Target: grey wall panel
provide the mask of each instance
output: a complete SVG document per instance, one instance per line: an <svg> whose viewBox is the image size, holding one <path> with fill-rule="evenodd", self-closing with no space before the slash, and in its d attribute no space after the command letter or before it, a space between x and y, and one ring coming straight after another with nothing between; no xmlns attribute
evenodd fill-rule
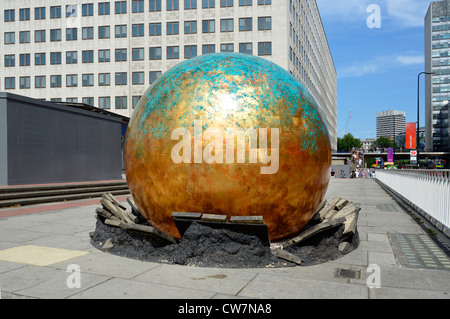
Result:
<svg viewBox="0 0 450 319"><path fill-rule="evenodd" d="M61 182L86 181L121 179L121 121L108 119L91 112L72 112L61 107L57 108L47 107L46 102L39 105L40 101L35 104L24 101L8 100L7 113L8 185Z"/></svg>
<svg viewBox="0 0 450 319"><path fill-rule="evenodd" d="M7 145L7 107L5 99L0 99L0 186L7 185L8 181L8 170Z"/></svg>

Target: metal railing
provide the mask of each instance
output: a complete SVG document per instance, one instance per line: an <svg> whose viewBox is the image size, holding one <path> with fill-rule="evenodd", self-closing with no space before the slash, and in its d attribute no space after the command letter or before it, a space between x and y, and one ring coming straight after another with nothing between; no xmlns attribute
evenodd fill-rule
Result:
<svg viewBox="0 0 450 319"><path fill-rule="evenodd" d="M450 228L450 170L376 170L376 178L395 192L408 202L447 228Z"/></svg>

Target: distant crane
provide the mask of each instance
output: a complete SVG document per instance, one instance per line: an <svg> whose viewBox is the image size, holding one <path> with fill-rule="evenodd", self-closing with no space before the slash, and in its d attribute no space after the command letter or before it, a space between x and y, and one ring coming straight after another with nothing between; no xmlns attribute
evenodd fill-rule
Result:
<svg viewBox="0 0 450 319"><path fill-rule="evenodd" d="M351 116L352 110L350 110L348 115L346 125L344 130L343 131L343 135L344 137L347 133L347 131L350 119L351 119Z"/></svg>

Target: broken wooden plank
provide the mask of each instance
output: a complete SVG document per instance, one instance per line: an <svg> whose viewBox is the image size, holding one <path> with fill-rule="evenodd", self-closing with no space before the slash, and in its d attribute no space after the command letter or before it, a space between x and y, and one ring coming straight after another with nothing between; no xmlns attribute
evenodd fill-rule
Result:
<svg viewBox="0 0 450 319"><path fill-rule="evenodd" d="M133 224L125 224L124 227L128 230L138 231L139 232L144 233L155 236L175 244L178 243L176 239L170 235L154 227L150 226L136 224L132 223Z"/></svg>
<svg viewBox="0 0 450 319"><path fill-rule="evenodd" d="M101 197L100 202L104 207L107 211L114 215L121 220L124 221L128 223L134 223L134 218L130 218L123 210L116 206L112 203L104 198L102 198Z"/></svg>
<svg viewBox="0 0 450 319"><path fill-rule="evenodd" d="M123 222L119 220L105 219L105 224L111 226L122 228L123 228L124 223Z"/></svg>
<svg viewBox="0 0 450 319"><path fill-rule="evenodd" d="M227 222L227 217L226 215L210 214L203 214L201 218L202 220L207 221L223 222Z"/></svg>
<svg viewBox="0 0 450 319"><path fill-rule="evenodd" d="M172 218L179 218L192 220L201 219L202 215L202 213L181 212L180 212L173 212L172 214Z"/></svg>
<svg viewBox="0 0 450 319"><path fill-rule="evenodd" d="M264 224L263 216L231 216L230 218L230 222L235 223L240 223L259 224Z"/></svg>
<svg viewBox="0 0 450 319"><path fill-rule="evenodd" d="M286 251L281 248L277 247L271 247L270 250L273 255L281 259L283 259L294 263L298 265L300 265L302 262L300 258L300 257L297 256Z"/></svg>
<svg viewBox="0 0 450 319"><path fill-rule="evenodd" d="M293 238L286 241L281 244L283 249L288 247L299 243L304 240L317 234L325 230L335 226L339 224L342 224L345 220L345 218L338 218L320 223L303 232L299 235Z"/></svg>

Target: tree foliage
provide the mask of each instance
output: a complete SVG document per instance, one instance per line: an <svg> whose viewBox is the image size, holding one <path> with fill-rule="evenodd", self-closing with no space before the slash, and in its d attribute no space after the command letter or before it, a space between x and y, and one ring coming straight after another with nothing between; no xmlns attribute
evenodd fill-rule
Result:
<svg viewBox="0 0 450 319"><path fill-rule="evenodd" d="M338 138L337 141L337 145L338 151L342 151L347 152L351 150L353 148L361 148L362 146L360 139L355 138L351 133L347 133L347 134L342 137L344 138Z"/></svg>
<svg viewBox="0 0 450 319"><path fill-rule="evenodd" d="M377 147L382 148L387 148L396 147L396 143L390 139L386 137L381 137L374 141L371 148L374 149Z"/></svg>

